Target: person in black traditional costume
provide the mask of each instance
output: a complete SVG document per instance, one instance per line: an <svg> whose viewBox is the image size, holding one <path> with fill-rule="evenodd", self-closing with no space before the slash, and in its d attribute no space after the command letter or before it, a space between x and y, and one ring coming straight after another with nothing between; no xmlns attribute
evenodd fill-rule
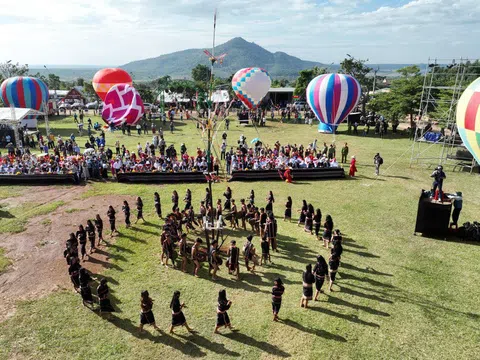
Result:
<svg viewBox="0 0 480 360"><path fill-rule="evenodd" d="M68 270L70 277L71 280L75 290L76 290L77 292L80 287L79 276L79 272L81 268L78 257L72 257L70 260L70 265Z"/></svg>
<svg viewBox="0 0 480 360"><path fill-rule="evenodd" d="M188 331L192 333L195 331L189 327L187 323L186 319L182 311L182 309L186 307L184 303L180 303L180 291L175 291L170 304L170 308L172 312L172 321L170 329L170 333L173 334L174 332L174 328L180 326L185 326Z"/></svg>
<svg viewBox="0 0 480 360"><path fill-rule="evenodd" d="M127 201L125 199L123 202L122 211L123 211L125 216L125 220L126 228L129 228L131 224L130 219L130 207Z"/></svg>
<svg viewBox="0 0 480 360"><path fill-rule="evenodd" d="M81 248L82 262L84 259L85 254L86 256L86 248L87 238L87 234L83 226L84 225L79 225L78 230L76 233L76 236L79 242Z"/></svg>
<svg viewBox="0 0 480 360"><path fill-rule="evenodd" d="M314 267L313 269L313 273L315 277L315 284L316 290L315 294L314 301L317 301L318 295L323 292L322 287L324 283L325 279L325 276L328 275L328 266L323 256L319 255L317 258L317 262Z"/></svg>
<svg viewBox="0 0 480 360"><path fill-rule="evenodd" d="M236 275L236 279L239 280L240 267L239 266L239 259L240 251L238 247L236 247L236 241L232 240L230 244L231 244L228 250L227 254L228 258L227 265L229 274Z"/></svg>
<svg viewBox="0 0 480 360"><path fill-rule="evenodd" d="M155 330L161 331L158 327L155 322L155 318L152 310L153 306L153 299L151 299L147 290L141 292L141 304L140 322L139 331L142 332L144 325L148 324L153 326Z"/></svg>
<svg viewBox="0 0 480 360"><path fill-rule="evenodd" d="M99 302L99 310L101 313L105 312L109 313L111 312L115 312L115 310L111 304L110 300L109 299L109 288L107 282L107 281L104 277L100 282L99 286L97 288L97 294Z"/></svg>
<svg viewBox="0 0 480 360"><path fill-rule="evenodd" d="M268 212L273 212L273 204L275 201L274 196L272 191L269 191L269 193L266 199L267 203L266 208L265 206L265 210L268 214Z"/></svg>
<svg viewBox="0 0 480 360"><path fill-rule="evenodd" d="M107 212L107 216L109 219L110 227L111 231L111 235L110 236L112 237L114 232L118 232L116 228L116 219L115 217L116 213L113 207L113 206L110 205L108 210Z"/></svg>
<svg viewBox="0 0 480 360"><path fill-rule="evenodd" d="M186 269L187 265L187 258L189 254L189 250L187 242L187 234L183 233L181 236L180 242L178 243L179 253L181 260L181 268L184 273L188 272L187 271Z"/></svg>
<svg viewBox="0 0 480 360"><path fill-rule="evenodd" d="M315 216L313 217L313 221L314 235L318 238L316 239L320 240L319 236L321 226L322 214L320 209L318 208L316 211Z"/></svg>
<svg viewBox="0 0 480 360"><path fill-rule="evenodd" d="M323 237L324 245L327 249L329 246L329 244L331 240L333 228L334 224L331 216L327 214L326 219L326 220L324 224L324 231L322 237Z"/></svg>
<svg viewBox="0 0 480 360"><path fill-rule="evenodd" d="M159 218L162 218L162 214L161 203L160 197L157 191L156 193L155 191L154 196L154 202L156 214L157 214Z"/></svg>
<svg viewBox="0 0 480 360"><path fill-rule="evenodd" d="M179 196L176 190L174 190L171 197L173 205L172 207L172 211L174 211L178 208Z"/></svg>
<svg viewBox="0 0 480 360"><path fill-rule="evenodd" d="M96 230L97 230L98 236L98 245L100 245L100 241L104 241L103 236L103 221L98 213L94 221Z"/></svg>
<svg viewBox="0 0 480 360"><path fill-rule="evenodd" d="M136 202L137 214L137 218L135 222L135 225L141 218L145 223L145 220L143 216L143 202L141 198L139 197L137 197Z"/></svg>
<svg viewBox="0 0 480 360"><path fill-rule="evenodd" d="M173 243L171 239L171 236L167 236L165 241L163 243L163 252L165 260L164 263L165 267L168 268L168 261L170 258L172 262L172 266L175 270L176 267L175 262L176 255L177 255L174 250Z"/></svg>
<svg viewBox="0 0 480 360"><path fill-rule="evenodd" d="M190 209L192 200L192 195L190 189L187 189L186 192L185 196L183 200L185 203L184 211L185 210Z"/></svg>
<svg viewBox="0 0 480 360"><path fill-rule="evenodd" d="M213 240L209 249L210 255L209 262L210 260L210 269L209 274L211 271L212 279L214 281L218 280L216 274L219 269L219 265L221 265L221 260L218 255L219 250L218 249L218 242L217 240Z"/></svg>
<svg viewBox="0 0 480 360"><path fill-rule="evenodd" d="M306 200L303 200L302 203L302 208L299 210L300 214L297 226L301 226L300 225L305 223L305 220L306 214L308 210L308 206Z"/></svg>
<svg viewBox="0 0 480 360"><path fill-rule="evenodd" d="M307 264L306 269L303 274L303 294L301 300L301 307L303 307L307 308L308 306L308 300L312 300L313 294L313 284L315 281L314 275L312 273L312 268L311 264Z"/></svg>
<svg viewBox="0 0 480 360"><path fill-rule="evenodd" d="M226 298L226 290L220 290L218 295L217 316L216 325L214 333L219 333L218 329L222 327L227 327L231 330L233 330L227 311L230 309L232 302Z"/></svg>
<svg viewBox="0 0 480 360"><path fill-rule="evenodd" d="M247 269L247 271L255 271L255 265L256 259L255 248L253 244L252 243L253 235L249 235L247 238L247 241L244 247L244 253L245 265ZM249 266L251 260L253 262L253 266L251 269Z"/></svg>
<svg viewBox="0 0 480 360"><path fill-rule="evenodd" d="M333 292L332 288L337 274L340 263L340 259L336 252L335 253L335 249L331 249L331 255L329 259L329 264L330 280L329 291Z"/></svg>
<svg viewBox="0 0 480 360"><path fill-rule="evenodd" d="M92 221L91 220L87 220L87 224L85 229L87 233L88 239L90 243L90 254L94 252L95 248L95 227Z"/></svg>
<svg viewBox="0 0 480 360"><path fill-rule="evenodd" d="M193 247L192 248L191 252L192 262L193 260L195 266L194 271L194 276L197 277L198 277L198 272L200 268L200 252L199 247L200 249L200 244L203 242L201 238L197 238Z"/></svg>
<svg viewBox="0 0 480 360"><path fill-rule="evenodd" d="M273 317L273 321L278 321L278 315L281 307L282 301L282 295L284 294L285 288L284 288L282 280L278 277L274 282L274 286L273 286L271 294L272 294L272 305Z"/></svg>
<svg viewBox="0 0 480 360"><path fill-rule="evenodd" d="M292 200L291 196L288 196L287 201L285 204L285 210L284 217L284 221L288 220L291 221L292 211Z"/></svg>
<svg viewBox="0 0 480 360"><path fill-rule="evenodd" d="M79 278L80 290L84 306L88 306L85 304L92 305L93 303L93 299L91 289L89 283L93 280L84 267L79 270Z"/></svg>
<svg viewBox="0 0 480 360"><path fill-rule="evenodd" d="M227 188L223 195L225 198L224 206L222 207L226 210L224 211L230 211L231 209L232 189L231 191L230 187L227 187Z"/></svg>

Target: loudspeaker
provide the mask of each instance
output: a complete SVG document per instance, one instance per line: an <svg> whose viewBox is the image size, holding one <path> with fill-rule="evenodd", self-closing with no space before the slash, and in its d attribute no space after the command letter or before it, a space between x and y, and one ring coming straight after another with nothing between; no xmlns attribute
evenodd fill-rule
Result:
<svg viewBox="0 0 480 360"><path fill-rule="evenodd" d="M415 229L415 233L421 233L424 235L447 236L448 234L449 225L452 203L448 201L441 203L432 201L427 192L422 191L418 206L417 217Z"/></svg>

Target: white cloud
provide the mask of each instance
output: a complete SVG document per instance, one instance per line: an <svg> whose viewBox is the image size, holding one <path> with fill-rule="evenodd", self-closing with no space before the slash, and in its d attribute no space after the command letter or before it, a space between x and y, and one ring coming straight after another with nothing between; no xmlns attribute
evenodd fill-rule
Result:
<svg viewBox="0 0 480 360"><path fill-rule="evenodd" d="M480 57L480 28L478 24L480 17L480 0L413 0L407 3L403 0L280 0L265 2L254 0L178 0L169 2L153 0L47 0L21 0L11 1L1 0L0 32L9 36L2 36L2 54L4 59L37 64L118 64L192 47L208 47L211 41L213 9L218 8L218 40L222 42L239 35L273 51L283 51L299 57L328 63L340 61L347 53L376 62L424 62L428 56L451 57Z"/></svg>

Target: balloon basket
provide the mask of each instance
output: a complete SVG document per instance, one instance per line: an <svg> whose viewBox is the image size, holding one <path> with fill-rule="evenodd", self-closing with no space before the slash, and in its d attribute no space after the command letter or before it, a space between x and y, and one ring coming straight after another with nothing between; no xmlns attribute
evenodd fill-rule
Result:
<svg viewBox="0 0 480 360"><path fill-rule="evenodd" d="M334 125L327 124L320 122L319 126L318 127L318 132L320 133L329 134L333 134L335 131L337 127L338 126L332 126Z"/></svg>

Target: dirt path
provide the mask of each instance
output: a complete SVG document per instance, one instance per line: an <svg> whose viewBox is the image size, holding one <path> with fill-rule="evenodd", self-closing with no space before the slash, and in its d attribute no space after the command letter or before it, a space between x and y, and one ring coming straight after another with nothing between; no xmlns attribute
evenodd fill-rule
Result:
<svg viewBox="0 0 480 360"><path fill-rule="evenodd" d="M80 195L87 191L89 187L74 187L66 189L61 189L53 187L28 188L21 196L9 199L1 199L1 203L19 205L26 202L37 203L44 203L48 200L53 201L62 201L66 204L50 214L36 217L29 220L26 231L18 234L5 234L0 237L0 246L6 250L6 256L12 260L12 264L0 277L0 322L15 313L15 303L19 300L31 300L48 294L58 289L71 288L67 265L63 256L63 252L68 234L76 231L79 224L85 225L88 218L93 219L98 212L104 221L104 228L108 229L107 208L111 203L120 214L123 197L111 196L94 197L79 200ZM104 245L99 252L92 255L92 261L87 261L81 264L94 274L100 273L109 266L109 255ZM127 197L131 205L135 199Z"/></svg>

